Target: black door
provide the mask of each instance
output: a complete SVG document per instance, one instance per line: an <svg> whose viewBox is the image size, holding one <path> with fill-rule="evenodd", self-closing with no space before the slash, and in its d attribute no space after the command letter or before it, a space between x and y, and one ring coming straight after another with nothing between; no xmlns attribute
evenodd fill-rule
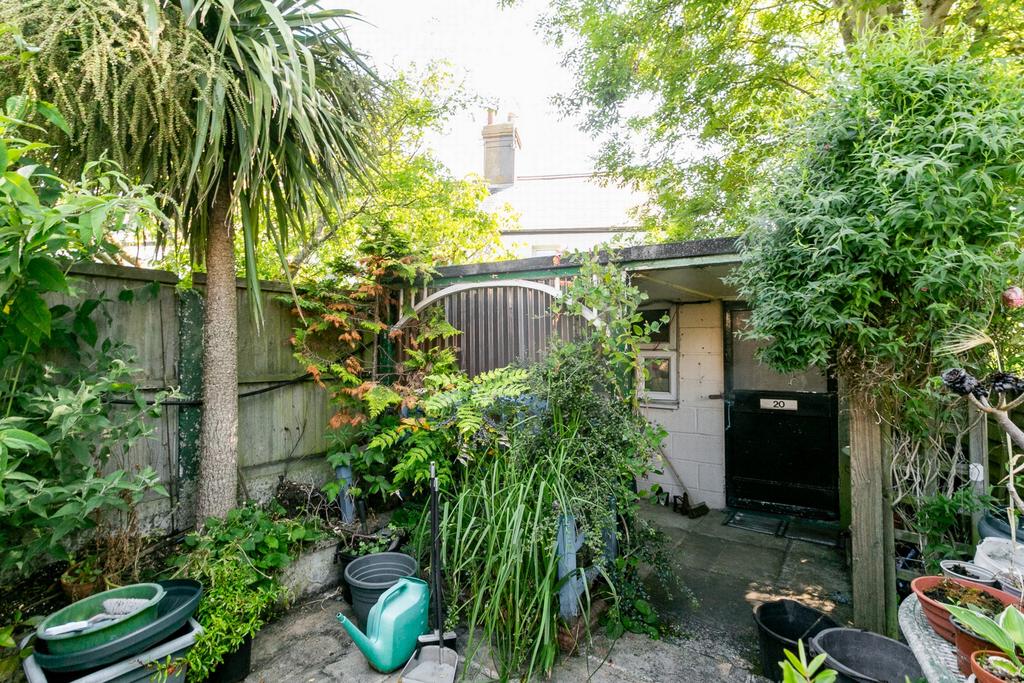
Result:
<svg viewBox="0 0 1024 683"><path fill-rule="evenodd" d="M730 507L780 512L833 520L838 517L838 473L837 400L834 382L815 368L803 373L778 374L756 360L757 343L740 336L750 313L742 304L728 304L725 309L725 396L726 500Z"/></svg>

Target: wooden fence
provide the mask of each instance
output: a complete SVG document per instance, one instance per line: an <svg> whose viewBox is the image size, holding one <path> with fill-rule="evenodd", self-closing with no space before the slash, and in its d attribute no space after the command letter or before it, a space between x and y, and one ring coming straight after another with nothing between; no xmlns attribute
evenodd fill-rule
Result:
<svg viewBox="0 0 1024 683"><path fill-rule="evenodd" d="M186 402L201 396L202 300L203 279L197 277L194 289L178 289L178 278L170 272L84 263L72 269L76 287L86 296L106 298L109 319L98 319L99 337L123 341L136 349L137 382L151 395L164 388L178 388ZM324 433L330 413L326 392L308 379L240 399L238 442L241 498L267 499L282 476L293 480L322 482L331 471L322 456L326 449ZM146 528L174 531L188 528L195 523L192 497L198 472L198 443L200 408L196 405L167 405L153 425L153 435L130 449L119 463L130 469L152 466L170 491L170 498L149 494L140 507L140 519ZM294 359L289 341L295 321L288 307L277 300L288 289L280 283L263 283L260 294L264 311L263 330L258 330L252 318L245 283L240 280L237 291L239 304L239 394L243 394L302 376L306 370ZM125 290L134 290L132 301L122 301L119 295Z"/></svg>

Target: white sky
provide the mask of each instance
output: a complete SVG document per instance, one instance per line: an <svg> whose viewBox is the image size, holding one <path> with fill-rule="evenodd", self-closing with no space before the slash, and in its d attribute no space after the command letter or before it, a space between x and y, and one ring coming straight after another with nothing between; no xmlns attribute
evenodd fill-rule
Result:
<svg viewBox="0 0 1024 683"><path fill-rule="evenodd" d="M578 129L574 121L562 119L549 98L572 89L573 75L560 65L559 51L545 43L535 23L547 5L544 0L524 0L512 9L500 9L496 0L328 0L324 4L353 10L361 14L367 23L350 24L349 31L354 47L370 56L378 66L407 67L411 62L420 65L439 59L448 61L469 90L498 105L501 122L509 111L516 112L523 147L517 159L519 175L591 171L598 144ZM479 131L486 121L486 111L469 111L453 121L446 133L430 141L433 149L457 176L482 170L482 144Z"/></svg>

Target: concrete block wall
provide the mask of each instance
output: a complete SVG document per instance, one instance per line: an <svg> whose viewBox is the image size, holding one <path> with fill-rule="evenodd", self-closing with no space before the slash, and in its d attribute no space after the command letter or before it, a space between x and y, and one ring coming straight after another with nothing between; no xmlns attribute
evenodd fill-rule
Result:
<svg viewBox="0 0 1024 683"><path fill-rule="evenodd" d="M666 456L688 489L692 498L706 503L713 508L725 508L724 405L720 398L709 398L724 392L724 347L721 302L677 305L677 336L678 404L644 406L643 411L647 418L663 427L669 434L662 446ZM681 493L681 489L668 467L668 463L662 463L662 474L652 476L640 485L657 483L673 495Z"/></svg>

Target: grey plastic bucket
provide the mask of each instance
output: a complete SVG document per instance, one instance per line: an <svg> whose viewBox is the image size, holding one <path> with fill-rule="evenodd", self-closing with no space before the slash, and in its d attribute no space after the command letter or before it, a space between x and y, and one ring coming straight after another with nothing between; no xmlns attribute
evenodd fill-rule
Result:
<svg viewBox="0 0 1024 683"><path fill-rule="evenodd" d="M754 609L754 619L758 629L762 668L764 675L776 683L782 682L782 671L778 663L785 660L784 650L788 649L795 654L798 650L797 641L803 640L805 649L810 648L810 639L825 629L838 627L837 623L823 612L789 599L783 599L764 603Z"/></svg>
<svg viewBox="0 0 1024 683"><path fill-rule="evenodd" d="M812 639L812 650L815 654L826 653L825 667L837 671L837 683L903 683L908 676L912 682L925 677L915 656L909 647L897 641L868 631L846 628L826 629Z"/></svg>
<svg viewBox="0 0 1024 683"><path fill-rule="evenodd" d="M352 596L352 605L358 625L365 630L367 617L370 611L381 595L396 583L401 578L415 575L418 570L418 563L416 559L406 554L393 552L385 552L373 554L358 558L349 563L344 572L344 577L350 588Z"/></svg>

